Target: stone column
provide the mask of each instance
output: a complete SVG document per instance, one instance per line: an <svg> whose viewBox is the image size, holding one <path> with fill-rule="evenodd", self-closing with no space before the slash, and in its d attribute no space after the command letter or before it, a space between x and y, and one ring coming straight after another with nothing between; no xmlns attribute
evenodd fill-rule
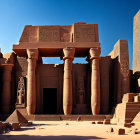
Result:
<svg viewBox="0 0 140 140"><path fill-rule="evenodd" d="M72 62L74 58L75 50L75 48L65 48L63 49L64 57L63 56L64 64L64 74L63 89L63 110L65 115L70 115L72 111Z"/></svg>
<svg viewBox="0 0 140 140"><path fill-rule="evenodd" d="M91 104L92 114L94 115L99 114L100 110L100 70L99 66L100 56L100 51L101 53L100 47L96 48L91 48L90 51L90 57L92 70L91 75Z"/></svg>
<svg viewBox="0 0 140 140"><path fill-rule="evenodd" d="M3 71L3 80L2 95L2 105L1 109L2 107L2 111L4 114L8 114L10 112L11 100L11 75L12 69L14 65L12 64L4 64L2 65Z"/></svg>
<svg viewBox="0 0 140 140"><path fill-rule="evenodd" d="M35 72L36 68L36 62L38 58L38 50L34 49L27 49L28 61L28 65L27 80L27 109L28 115L34 114L35 113L36 105L36 76Z"/></svg>

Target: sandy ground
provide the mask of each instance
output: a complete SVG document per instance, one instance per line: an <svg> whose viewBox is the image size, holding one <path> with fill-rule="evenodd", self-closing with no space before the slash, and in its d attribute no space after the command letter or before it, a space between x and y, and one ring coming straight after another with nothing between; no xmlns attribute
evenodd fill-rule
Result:
<svg viewBox="0 0 140 140"><path fill-rule="evenodd" d="M34 123L32 126L28 127L23 127L18 131L12 131L6 134L0 135L0 140L93 140L98 139L117 140L140 140L140 134L119 135L107 132L107 130L111 127L116 127L112 125L93 124L90 122L83 121L85 122L79 121L81 122L73 121L49 121L45 122L41 121L39 122L32 122Z"/></svg>

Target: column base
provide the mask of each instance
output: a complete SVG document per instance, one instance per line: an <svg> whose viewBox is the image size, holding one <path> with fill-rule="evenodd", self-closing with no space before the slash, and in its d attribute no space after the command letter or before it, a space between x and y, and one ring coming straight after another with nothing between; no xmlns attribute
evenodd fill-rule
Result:
<svg viewBox="0 0 140 140"><path fill-rule="evenodd" d="M63 106L64 115L71 115L72 110L72 106Z"/></svg>

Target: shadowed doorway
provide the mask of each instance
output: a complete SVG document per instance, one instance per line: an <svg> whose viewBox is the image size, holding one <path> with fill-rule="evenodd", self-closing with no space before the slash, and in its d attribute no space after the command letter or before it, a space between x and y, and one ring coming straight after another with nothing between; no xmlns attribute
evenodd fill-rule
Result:
<svg viewBox="0 0 140 140"><path fill-rule="evenodd" d="M43 88L43 113L46 114L57 114L57 88Z"/></svg>

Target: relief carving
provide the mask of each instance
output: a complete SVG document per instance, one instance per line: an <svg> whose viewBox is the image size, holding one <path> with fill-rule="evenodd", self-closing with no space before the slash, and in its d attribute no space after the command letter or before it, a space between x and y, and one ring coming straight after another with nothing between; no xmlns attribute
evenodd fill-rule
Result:
<svg viewBox="0 0 140 140"><path fill-rule="evenodd" d="M95 31L94 27L95 29L94 25L87 25L89 26L85 25L77 25L76 27L75 25L74 37L74 41L77 42L82 42L80 41L84 42L82 41L87 42L95 42L96 40L96 35Z"/></svg>
<svg viewBox="0 0 140 140"><path fill-rule="evenodd" d="M79 85L78 86L78 90L77 88L78 92L78 104L84 104L85 102L85 91L84 82L84 78L82 77L80 77L78 81Z"/></svg>
<svg viewBox="0 0 140 140"><path fill-rule="evenodd" d="M61 41L60 40L60 32L59 27L53 27L45 26L47 27L43 26L45 27L41 26L43 27L39 27L39 41L44 42Z"/></svg>
<svg viewBox="0 0 140 140"><path fill-rule="evenodd" d="M25 82L24 77L20 76L22 77L19 77L18 85L17 94L17 101L16 105L17 109L19 107L25 107L26 102L25 98L26 100L25 91Z"/></svg>

